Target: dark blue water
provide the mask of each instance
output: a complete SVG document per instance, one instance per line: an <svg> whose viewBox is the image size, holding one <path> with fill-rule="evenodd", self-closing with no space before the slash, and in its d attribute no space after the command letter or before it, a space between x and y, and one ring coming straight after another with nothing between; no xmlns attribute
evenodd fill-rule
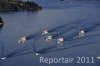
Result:
<svg viewBox="0 0 100 66"><path fill-rule="evenodd" d="M49 64L40 64L39 61L39 57L43 56L46 57L68 57L70 56L75 57L79 56L92 57L92 55L95 59L95 63L93 64L78 64L74 63L70 64L51 64L51 66L56 66L54 65L61 66L67 66L65 65L72 66L85 66L100 66L100 60L97 60L96 57L99 56L100 56L100 6L99 4L100 2L72 2L74 3L66 2L59 2L58 0L52 1L54 0L42 0L44 1L39 0L35 0L35 2L39 3L43 8L44 9L37 12L29 12L25 11L15 12L1 12L0 15L5 23L4 27L0 29L0 57L4 57L4 56L8 57L8 58L4 60L0 60L0 66L46 66ZM50 43L46 43L43 36L41 36L41 34L42 30L46 27L48 28L50 33L53 37L53 39ZM63 46L59 47L56 44L56 39L61 36L64 37L65 41L65 42ZM18 42L18 38L22 35L23 35L27 37L28 39L21 47ZM79 38L78 36L78 32L82 29L84 29L86 33L86 36L82 38ZM36 56L35 53L36 52L42 53L38 56Z"/></svg>

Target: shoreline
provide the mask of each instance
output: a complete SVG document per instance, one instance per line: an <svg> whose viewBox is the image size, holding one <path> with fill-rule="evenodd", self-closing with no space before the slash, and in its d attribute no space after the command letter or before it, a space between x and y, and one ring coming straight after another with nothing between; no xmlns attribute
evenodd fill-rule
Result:
<svg viewBox="0 0 100 66"><path fill-rule="evenodd" d="M0 12L7 11L37 11L42 9L42 7L37 4L38 3L32 2L26 1L28 2L18 1L17 2L15 1L11 2L0 2Z"/></svg>
<svg viewBox="0 0 100 66"><path fill-rule="evenodd" d="M4 23L1 17L0 18L0 29L4 24Z"/></svg>

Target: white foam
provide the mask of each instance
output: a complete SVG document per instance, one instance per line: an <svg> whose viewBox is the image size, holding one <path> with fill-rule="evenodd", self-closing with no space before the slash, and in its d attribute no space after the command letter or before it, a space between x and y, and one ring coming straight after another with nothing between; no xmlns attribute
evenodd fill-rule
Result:
<svg viewBox="0 0 100 66"><path fill-rule="evenodd" d="M38 54L40 53L36 53L36 56L40 55Z"/></svg>

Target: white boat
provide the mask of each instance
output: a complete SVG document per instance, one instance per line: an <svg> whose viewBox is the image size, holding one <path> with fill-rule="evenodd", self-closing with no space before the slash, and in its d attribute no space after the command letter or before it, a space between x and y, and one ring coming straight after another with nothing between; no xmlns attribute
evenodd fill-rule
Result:
<svg viewBox="0 0 100 66"><path fill-rule="evenodd" d="M64 41L64 39L65 38L61 37L57 39L57 43L58 45L62 45Z"/></svg>
<svg viewBox="0 0 100 66"><path fill-rule="evenodd" d="M46 42L47 42L52 40L52 36L50 35L49 34L46 38Z"/></svg>
<svg viewBox="0 0 100 66"><path fill-rule="evenodd" d="M34 54L37 56L40 54L38 53Z"/></svg>
<svg viewBox="0 0 100 66"><path fill-rule="evenodd" d="M4 60L8 57L3 57L0 59Z"/></svg>
<svg viewBox="0 0 100 66"><path fill-rule="evenodd" d="M20 40L18 42L22 44L23 43L25 43L26 39L26 37L22 37L18 39Z"/></svg>
<svg viewBox="0 0 100 66"><path fill-rule="evenodd" d="M85 31L83 30L82 29L79 33L79 37L83 37L85 35Z"/></svg>
<svg viewBox="0 0 100 66"><path fill-rule="evenodd" d="M97 58L98 59L100 59L99 55Z"/></svg>
<svg viewBox="0 0 100 66"><path fill-rule="evenodd" d="M48 30L46 29L45 29L42 34L43 35L47 35L48 34Z"/></svg>

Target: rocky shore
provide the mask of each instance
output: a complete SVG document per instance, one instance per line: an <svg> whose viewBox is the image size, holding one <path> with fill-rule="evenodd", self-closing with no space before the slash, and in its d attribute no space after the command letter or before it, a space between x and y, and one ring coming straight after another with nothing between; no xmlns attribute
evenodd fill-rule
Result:
<svg viewBox="0 0 100 66"><path fill-rule="evenodd" d="M8 2L0 2L0 11L27 11L25 10L30 11L35 11L43 9L42 8L42 7L37 4L38 3L32 2L28 2L30 1L25 2L21 1L10 1Z"/></svg>

